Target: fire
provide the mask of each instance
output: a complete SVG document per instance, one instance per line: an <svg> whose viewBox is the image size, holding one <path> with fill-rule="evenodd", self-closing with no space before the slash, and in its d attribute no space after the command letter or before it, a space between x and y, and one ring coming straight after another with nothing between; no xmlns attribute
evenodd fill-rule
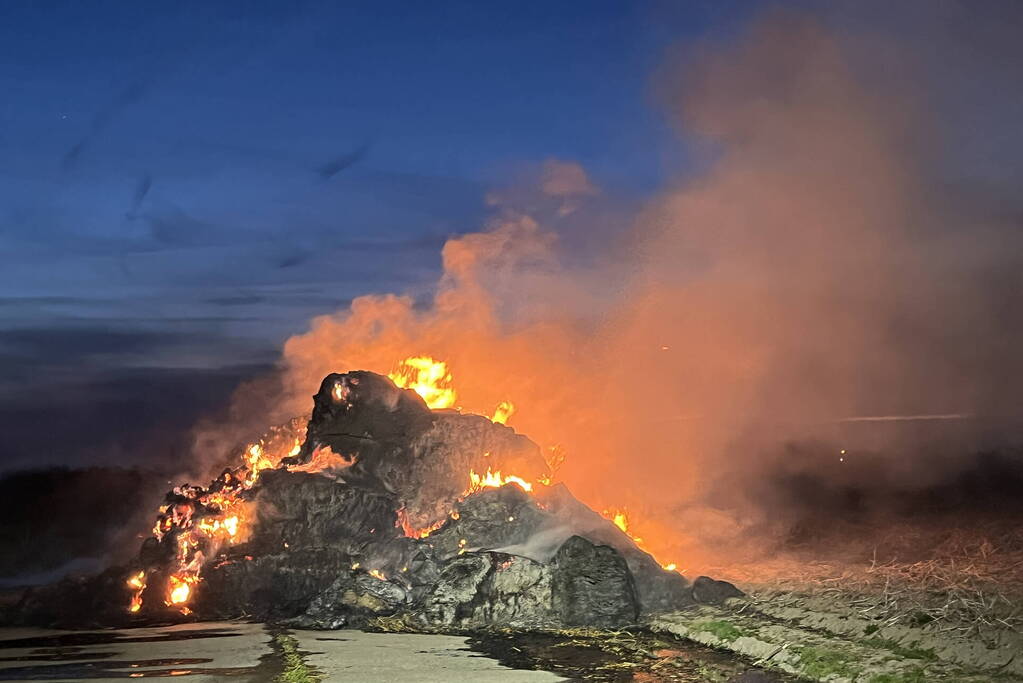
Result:
<svg viewBox="0 0 1023 683"><path fill-rule="evenodd" d="M406 509L403 507L397 511L396 527L400 527L406 537L411 538L420 539L425 538L438 529L446 522L446 519L442 519L428 526L418 528L413 526L410 521Z"/></svg>
<svg viewBox="0 0 1023 683"><path fill-rule="evenodd" d="M515 413L515 405L511 402L506 400L500 402L491 418L494 423L503 424L507 424L508 419Z"/></svg>
<svg viewBox="0 0 1023 683"><path fill-rule="evenodd" d="M431 409L441 409L453 407L458 394L452 386L452 377L446 362L436 360L428 356L412 356L401 361L397 370L387 375L399 388L410 388L420 395Z"/></svg>
<svg viewBox="0 0 1023 683"><path fill-rule="evenodd" d="M643 539L637 536L633 536L630 532L630 523L628 513L623 509L613 509L604 509L601 514L606 518L612 521L618 528L632 539L638 546L642 547Z"/></svg>
<svg viewBox="0 0 1023 683"><path fill-rule="evenodd" d="M206 488L184 485L176 487L168 497L168 502L159 509L160 514L153 528L153 534L159 541L170 535L175 545L175 564L166 587L164 603L189 614L187 604L194 595L194 588L201 580L201 572L208 558L213 559L220 547L243 541L247 533L248 504L243 494L258 481L260 471L277 468L284 458L299 453L302 439L296 436L286 437L289 431L277 429L259 442L248 445L243 451L237 468L226 470ZM142 597L146 587L146 575L144 570L128 577L127 584L133 593L128 610L137 613L142 607ZM304 426L298 420L290 425L292 432L304 430Z"/></svg>
<svg viewBox="0 0 1023 683"><path fill-rule="evenodd" d="M371 569L367 571L369 575L377 579L383 581L387 581L386 577L380 570L376 569Z"/></svg>
<svg viewBox="0 0 1023 683"><path fill-rule="evenodd" d="M354 458L350 458L336 453L328 446L321 446L315 449L310 459L307 463L290 466L289 471L296 472L319 473L347 468L354 463Z"/></svg>
<svg viewBox="0 0 1023 683"><path fill-rule="evenodd" d="M649 549L645 547L643 538L633 535L630 531L630 520L628 512L624 509L611 508L602 510L601 515L608 519L625 534L641 549L653 555ZM669 562L661 565L663 570L682 573L677 568L677 564L673 562Z"/></svg>
<svg viewBox="0 0 1023 683"><path fill-rule="evenodd" d="M606 518L611 519L614 524L622 531L628 533L629 528L628 515L624 510L609 510L605 509L602 513Z"/></svg>
<svg viewBox="0 0 1023 683"><path fill-rule="evenodd" d="M262 471L282 468L282 461L301 452L304 429L303 420L297 420L286 427L273 430L263 439L245 447L237 467L226 470L206 488L184 485L175 488L159 511L152 533L158 541L173 541L175 545L175 564L165 587L164 603L188 615L187 603L193 598L207 560L216 560L221 547L245 541L250 517L245 493L256 484ZM458 398L448 364L428 356L411 356L401 361L389 377L398 387L411 389L421 396L430 409L450 409ZM559 444L543 449L549 472L532 482L518 476L489 468L481 474L470 468L462 499L485 489L514 484L531 493L535 484L550 485L565 459L565 451ZM324 473L350 466L359 455L336 454L328 447L322 446L313 451L308 463L286 465L289 471ZM424 527L413 527L405 508L397 510L396 526L409 538L424 539L447 522L447 517ZM127 583L132 595L128 611L137 612L142 609L142 597L147 588L146 570L128 576ZM604 510L604 515L643 549L643 539L631 534L629 517L625 510ZM499 403L490 418L494 423L505 424L516 411L515 404L506 400ZM338 383L332 389L335 400L348 400L349 388ZM675 562L661 565L666 571L676 571ZM384 581L384 575L375 569L368 573ZM449 517L458 520L458 510L450 510Z"/></svg>
<svg viewBox="0 0 1023 683"><path fill-rule="evenodd" d="M497 488L509 483L513 483L519 486L524 490L528 492L532 491L533 485L520 477L513 475L502 476L501 471L492 471L489 467L485 474L481 475L472 470L469 473L469 486L464 495L470 495L486 488Z"/></svg>
<svg viewBox="0 0 1023 683"><path fill-rule="evenodd" d="M223 519L204 519L199 522L198 529L207 536L212 537L219 535L232 539L238 534L239 526L239 519L238 515L232 515Z"/></svg>
<svg viewBox="0 0 1023 683"><path fill-rule="evenodd" d="M132 591L132 595L129 610L131 612L137 612L141 609L142 603L142 592L146 589L145 572L144 570L130 576L126 583Z"/></svg>
<svg viewBox="0 0 1023 683"><path fill-rule="evenodd" d="M461 496L463 500L467 497L488 488L498 488L507 484L515 484L527 492L531 492L533 488L533 483L514 475L504 475L499 471L494 471L488 468L483 476L470 469L468 486ZM396 517L395 526L401 528L406 537L418 539L425 538L445 524L448 516L453 520L460 519L457 509L452 509L446 517L424 527L416 527L412 525L406 509L402 507L396 511ZM515 519L511 517L507 520L511 523ZM464 545L463 541L460 546Z"/></svg>
<svg viewBox="0 0 1023 683"><path fill-rule="evenodd" d="M191 577L191 576L180 577L175 575L171 577L169 584L169 592L166 604L171 605L183 605L188 602L191 594L191 585L198 582L198 576Z"/></svg>

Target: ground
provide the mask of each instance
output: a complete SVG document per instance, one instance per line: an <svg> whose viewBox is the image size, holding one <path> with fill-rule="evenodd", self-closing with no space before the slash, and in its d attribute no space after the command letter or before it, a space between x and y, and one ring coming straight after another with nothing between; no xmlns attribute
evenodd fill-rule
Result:
<svg viewBox="0 0 1023 683"><path fill-rule="evenodd" d="M202 683L227 680L251 682L310 683L314 681L344 680L371 683L403 680L441 683L463 681L522 683L562 680L550 673L509 669L468 649L465 638L436 635L385 634L344 631L325 632L276 630L261 624L225 623L201 623L166 627L94 632L76 632L30 629L0 629L0 680L64 681L85 679L97 681L171 676Z"/></svg>
<svg viewBox="0 0 1023 683"><path fill-rule="evenodd" d="M728 653L645 632L612 632L586 631L531 633L493 632L471 637L430 634L281 630L261 624L229 623L200 623L175 626L90 632L31 629L0 629L0 680L69 681L75 680L110 681L131 678L179 677L198 682L232 680L256 683L312 683L318 681L449 683L523 683L566 680L611 681L750 681L777 682L795 680L770 674L750 679L748 663Z"/></svg>
<svg viewBox="0 0 1023 683"><path fill-rule="evenodd" d="M951 525L924 530L911 526L890 526L887 539L872 533L870 546L845 543L844 555L831 562L822 560L819 545L808 558L784 555L743 568L733 565L720 571L746 589L748 596L717 607L706 607L660 616L649 625L654 631L671 634L749 657L761 666L796 674L805 679L833 683L889 683L1023 681L1023 533L1019 526L1002 524L997 527L956 528Z"/></svg>
<svg viewBox="0 0 1023 683"><path fill-rule="evenodd" d="M817 552L806 558L780 557L743 568L735 564L713 574L735 580L748 594L719 606L702 606L653 618L639 628L622 631L568 630L527 633L498 630L458 635L407 633L407 622L382 619L374 627L383 632L282 630L260 624L208 623L102 632L0 629L0 680L68 681L180 676L189 680L303 683L318 681L503 682L552 681L758 683L804 680L842 683L1023 682L1023 530L1013 528L994 533L942 531L942 540L923 536L921 553L907 547L908 532L894 528L900 546L872 548L864 556L828 563Z"/></svg>

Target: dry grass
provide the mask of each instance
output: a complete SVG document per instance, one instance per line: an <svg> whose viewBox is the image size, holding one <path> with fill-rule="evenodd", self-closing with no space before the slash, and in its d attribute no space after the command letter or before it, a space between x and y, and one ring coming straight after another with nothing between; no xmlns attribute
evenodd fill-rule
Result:
<svg viewBox="0 0 1023 683"><path fill-rule="evenodd" d="M1023 627L1023 608L1018 600L1023 593L1023 552L1017 538L1001 539L998 546L988 538L968 533L955 533L945 544L935 549L935 556L929 559L910 563L893 560L881 563L874 559L865 571L865 587L877 589L879 599L860 610L862 614L889 623L909 622L915 624L936 623L941 631L955 631L965 636L985 637L988 630L1006 628L1014 631Z"/></svg>
<svg viewBox="0 0 1023 683"><path fill-rule="evenodd" d="M990 643L997 630L1023 630L1023 529L999 525L985 528L953 529L925 532L913 527L891 527L884 536L875 537L872 549L859 544L845 561L808 560L795 555L774 558L772 562L727 568L727 573L746 585L807 593L824 598L833 598L837 606L843 605L881 627L894 624L921 626L927 624L951 635L975 637Z"/></svg>
<svg viewBox="0 0 1023 683"><path fill-rule="evenodd" d="M368 619L365 626L365 630L372 632L391 633L430 633L437 632L437 630L423 625L417 621L414 614L404 613L394 616L378 616Z"/></svg>

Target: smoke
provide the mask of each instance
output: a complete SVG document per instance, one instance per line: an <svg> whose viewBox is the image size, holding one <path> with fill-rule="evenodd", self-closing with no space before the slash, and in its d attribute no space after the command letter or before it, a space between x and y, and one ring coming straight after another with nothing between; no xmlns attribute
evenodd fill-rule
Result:
<svg viewBox="0 0 1023 683"><path fill-rule="evenodd" d="M506 398L518 408L509 424L546 448L561 448L568 457L556 476L593 507L624 506L644 524L641 534L660 557L708 558L753 529L800 514L800 501L822 481L886 482L890 491L923 488L959 475L970 464L954 456L984 445L975 428L1019 411L1020 331L1019 231L987 202L950 193L933 166L943 130L914 86L870 70L877 65L858 50L870 41L846 41L812 18L773 14L760 18L738 41L692 48L671 56L655 80L658 101L682 134L710 152L706 168L673 183L611 232L593 216L608 199L579 164L551 160L539 170L533 191L523 188L491 194L496 217L480 232L451 238L443 248L443 274L428 302L393 294L363 296L344 311L314 319L309 330L286 341L282 393L272 396L277 414L301 414L324 374L357 369L389 372L402 357L426 354L449 362L462 409L488 414ZM863 416L969 416L931 422L931 427L881 431Z"/></svg>

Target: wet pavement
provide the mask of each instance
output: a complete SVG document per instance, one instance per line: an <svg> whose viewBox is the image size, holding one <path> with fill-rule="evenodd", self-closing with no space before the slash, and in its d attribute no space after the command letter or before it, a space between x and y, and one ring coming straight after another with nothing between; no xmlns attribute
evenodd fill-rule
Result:
<svg viewBox="0 0 1023 683"><path fill-rule="evenodd" d="M307 669L309 680L374 682L383 681L533 683L564 680L556 675L540 671L513 670L469 649L466 638L434 635L365 633L358 631L311 632L305 631L276 632L260 624L207 623L151 628L79 632L32 629L0 629L0 681L122 681L127 679L181 677L192 683L219 681L266 683L277 680L302 680L303 671L294 671L294 662ZM295 642L299 657L289 658L281 648Z"/></svg>
<svg viewBox="0 0 1023 683"><path fill-rule="evenodd" d="M65 631L34 629L0 629L0 681L117 681L147 678L184 678L190 683L221 681L253 683L343 681L363 683L543 683L555 681L741 683L778 683L793 679L756 670L734 655L647 631L597 631L582 629L528 633L508 631L481 632L470 637L403 633L375 633L352 630L306 631L276 628L262 624L209 622L160 627L90 631Z"/></svg>
<svg viewBox="0 0 1023 683"><path fill-rule="evenodd" d="M308 664L322 675L325 681L358 681L366 683L389 683L395 681L426 683L444 683L458 681L488 683L540 683L566 680L551 673L540 671L514 670L499 664L497 660L482 655L470 649L466 637L415 634L365 633L360 631L314 632L292 631Z"/></svg>

